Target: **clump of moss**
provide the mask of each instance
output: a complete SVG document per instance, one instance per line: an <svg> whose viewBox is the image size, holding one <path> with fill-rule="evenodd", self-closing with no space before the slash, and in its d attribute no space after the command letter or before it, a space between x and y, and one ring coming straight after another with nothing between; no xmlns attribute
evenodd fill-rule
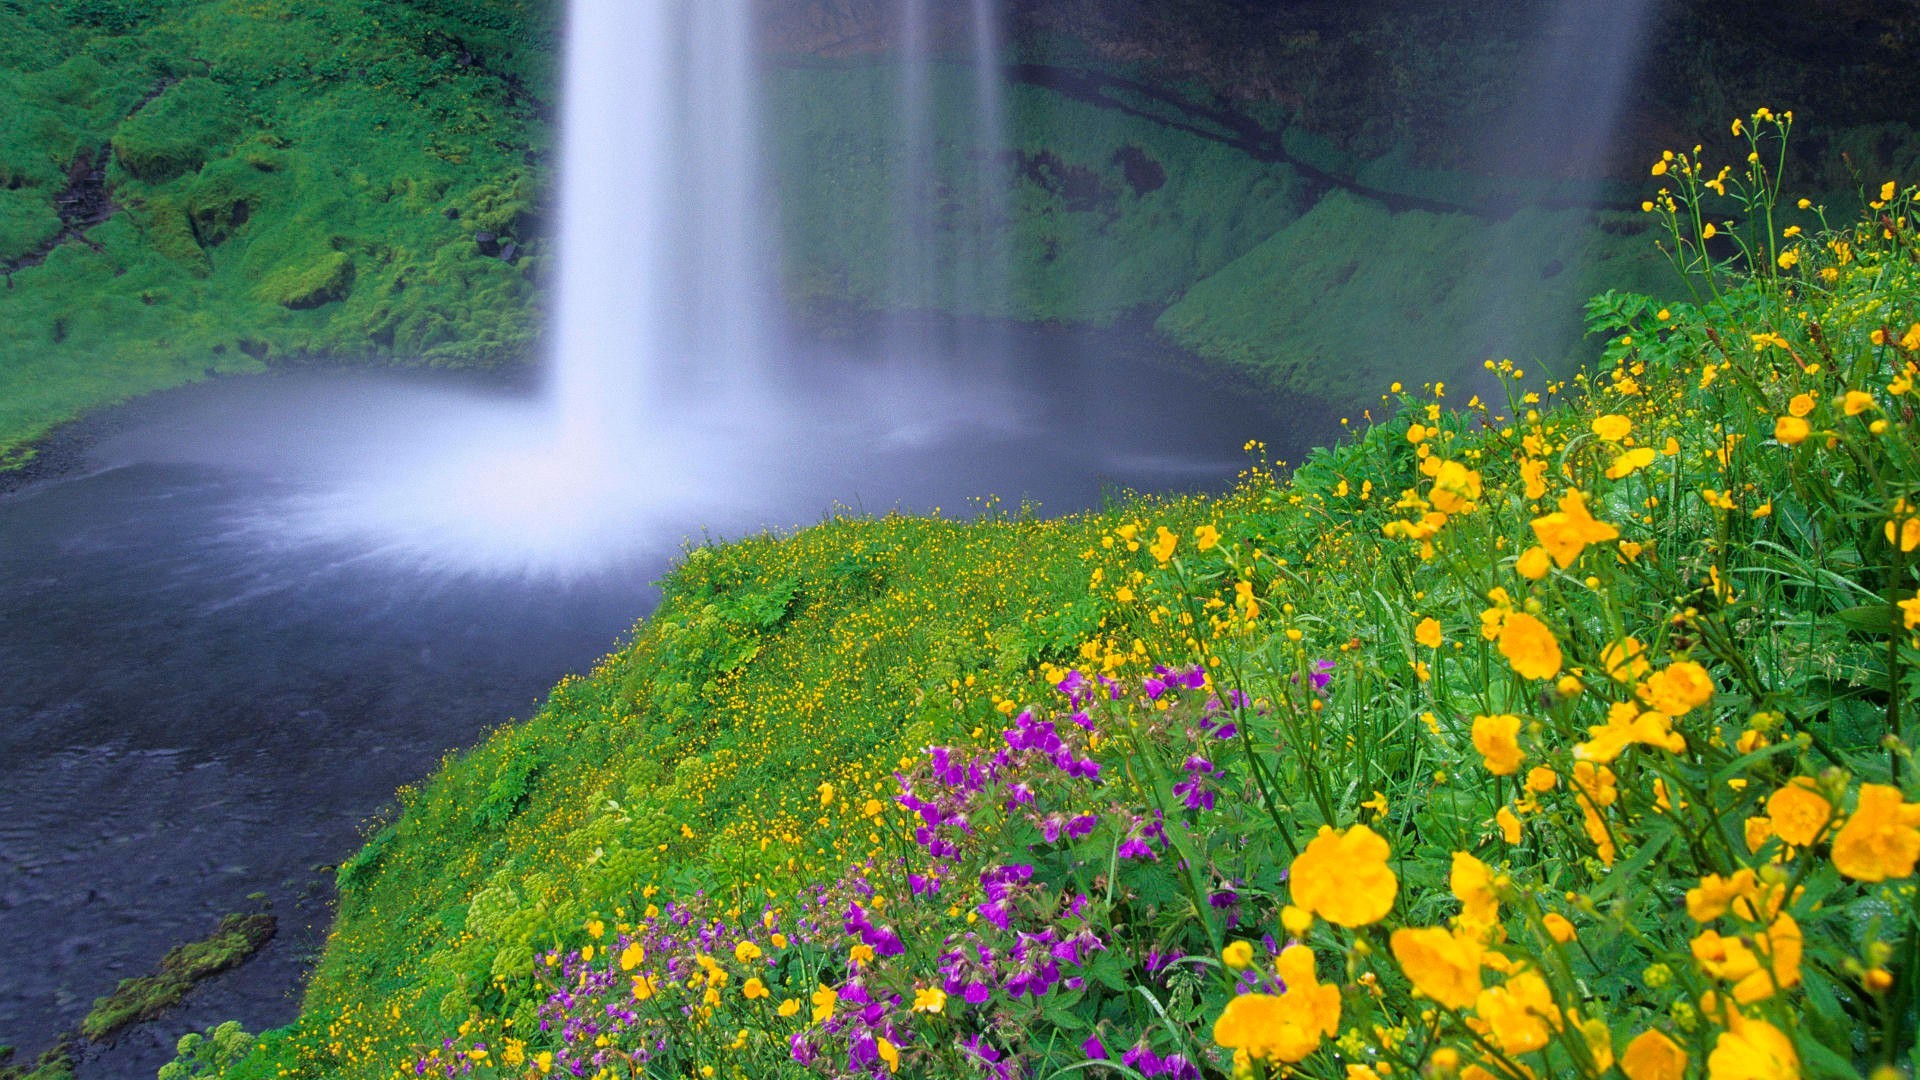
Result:
<svg viewBox="0 0 1920 1080"><path fill-rule="evenodd" d="M0 1080L72 1080L74 1073L74 1050L69 1038L63 1038L58 1044L44 1052L30 1064L10 1064L15 1049L11 1047L0 1048L0 1074Z"/></svg>
<svg viewBox="0 0 1920 1080"><path fill-rule="evenodd" d="M168 952L153 975L123 980L112 994L98 999L81 1024L81 1034L90 1041L100 1042L128 1025L154 1018L181 1000L197 983L241 964L268 942L276 933L277 921L273 915L264 913L228 915L209 938L177 946Z"/></svg>
<svg viewBox="0 0 1920 1080"><path fill-rule="evenodd" d="M240 131L235 116L239 105L222 85L203 77L184 78L120 126L110 141L118 164L132 176L154 184L197 171L205 164L211 150L228 144Z"/></svg>
<svg viewBox="0 0 1920 1080"><path fill-rule="evenodd" d="M355 276L355 267L351 256L343 252L332 251L311 260L286 265L263 280L256 294L292 310L306 310L344 299L351 290Z"/></svg>

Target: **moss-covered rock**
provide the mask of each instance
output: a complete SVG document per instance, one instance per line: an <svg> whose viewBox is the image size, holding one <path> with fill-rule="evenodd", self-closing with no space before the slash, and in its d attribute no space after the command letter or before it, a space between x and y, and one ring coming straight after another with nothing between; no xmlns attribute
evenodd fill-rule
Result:
<svg viewBox="0 0 1920 1080"><path fill-rule="evenodd" d="M196 277L204 278L210 273L211 264L197 239L188 210L177 197L171 194L158 194L129 204L127 209L139 227L145 240L160 255L180 265Z"/></svg>
<svg viewBox="0 0 1920 1080"><path fill-rule="evenodd" d="M210 155L227 146L240 130L238 115L241 106L223 86L213 80L196 76L180 80L119 127L111 141L116 162L130 175L153 184L199 170Z"/></svg>
<svg viewBox="0 0 1920 1080"><path fill-rule="evenodd" d="M278 925L271 914L228 915L208 938L175 947L164 956L154 975L124 980L112 994L98 999L81 1025L81 1034L90 1041L100 1042L128 1025L156 1017L182 999L198 982L234 967L248 959L273 937Z"/></svg>
<svg viewBox="0 0 1920 1080"><path fill-rule="evenodd" d="M293 310L306 310L344 299L352 289L355 276L355 265L351 256L342 251L331 251L284 265L261 280L257 290L257 296Z"/></svg>

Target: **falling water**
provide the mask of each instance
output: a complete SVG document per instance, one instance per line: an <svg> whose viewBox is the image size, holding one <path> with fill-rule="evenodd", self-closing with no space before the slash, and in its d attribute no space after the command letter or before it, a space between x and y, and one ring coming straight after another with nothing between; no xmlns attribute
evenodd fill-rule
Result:
<svg viewBox="0 0 1920 1080"><path fill-rule="evenodd" d="M558 310L555 322L551 390L567 435L601 449L618 448L644 430L669 392L693 384L708 394L738 388L764 344L764 229L760 203L753 20L750 0L575 0L568 36Z"/></svg>
<svg viewBox="0 0 1920 1080"><path fill-rule="evenodd" d="M937 193L934 138L933 28L927 0L900 0L898 16L897 131L899 162L894 194L894 307L921 311L937 304L934 203Z"/></svg>
<svg viewBox="0 0 1920 1080"><path fill-rule="evenodd" d="M1000 0L970 0L967 5L938 6L927 0L896 0L896 27L894 227L890 305L901 311L947 310L1001 316L1008 313L1010 204L1011 180L1005 154L1008 139L1002 53L1004 43ZM924 341L906 345L925 351Z"/></svg>
<svg viewBox="0 0 1920 1080"><path fill-rule="evenodd" d="M1494 126L1478 157L1488 169L1488 206L1501 212L1522 209L1545 194L1576 204L1601 200L1639 67L1663 0L1619 0L1601 5L1588 0L1552 0L1535 28L1503 119ZM1526 329L1521 321L1526 291L1541 288L1540 281L1490 274L1476 339L1484 348L1483 358L1508 356ZM1526 232L1497 232L1499 248L1480 256L1511 266L1555 266L1551 276L1577 282L1584 267L1577 265L1589 253L1569 251L1565 234L1532 245L1516 242ZM1569 308L1562 324L1544 339L1571 343L1581 336L1577 308ZM1492 382L1476 387L1499 398ZM1543 357L1515 356L1530 363Z"/></svg>
<svg viewBox="0 0 1920 1080"><path fill-rule="evenodd" d="M1005 82L1002 69L1003 33L999 0L971 0L975 133L972 179L976 191L974 219L971 224L965 309L1002 317L1008 310L1010 285L1011 175L1005 152L1009 142Z"/></svg>

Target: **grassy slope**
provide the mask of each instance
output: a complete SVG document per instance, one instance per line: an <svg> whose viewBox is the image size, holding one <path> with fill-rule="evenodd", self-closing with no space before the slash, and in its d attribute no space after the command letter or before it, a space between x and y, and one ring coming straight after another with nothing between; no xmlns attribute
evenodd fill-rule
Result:
<svg viewBox="0 0 1920 1080"><path fill-rule="evenodd" d="M1723 824L1755 814L1805 741L1744 758L1754 732L1804 732L1819 748L1805 768L1841 763L1866 779L1887 780L1879 739L1889 597L1907 586L1878 539L1888 488L1912 483L1911 448L1826 404L1843 387L1867 386L1878 399L1906 353L1868 343L1868 331L1920 320L1920 279L1896 255L1842 268L1834 294L1799 286L1792 300L1754 284L1668 318L1643 301L1608 307L1610 374L1514 427L1428 404L1312 460L1284 484L1261 472L1225 501L1129 502L1103 513L1054 522L854 519L694 552L669 580L661 611L588 678L566 681L532 722L504 730L404 797L405 813L341 871L342 913L297 1025L269 1036L236 1076L382 1077L443 1037L492 1045L535 1035L536 951L594 945L592 920L637 921L645 903L707 891L718 915L736 922L888 849L862 806L930 744L991 745L1014 704L1047 701L1046 663L1075 662L1124 674L1215 653L1278 700L1297 698L1311 657L1337 657L1336 687L1309 733L1288 726L1270 736L1303 749L1270 759L1303 843L1317 822L1367 820L1357 803L1382 788L1390 807L1371 818L1403 848L1409 912L1441 917L1450 847L1502 860L1540 903L1583 888L1606 910L1574 905L1593 953L1575 962L1622 1040L1665 1007L1616 974L1686 948L1695 924L1674 918L1687 874L1750 858ZM1505 708L1539 715L1522 740L1557 769L1614 697L1594 654L1626 628L1663 654L1711 663L1724 695L1717 709L1688 720L1689 756L1657 771L1623 760L1618 873L1582 837L1578 804L1554 796L1527 844L1500 847L1489 823L1504 791L1487 784L1471 716ZM1846 893L1825 873L1812 909L1802 1053L1847 1054L1849 1020L1832 982L1873 897ZM1563 483L1590 488L1593 509L1645 548L1631 561L1600 551L1539 583L1517 577L1511 562ZM1587 696L1545 695L1476 635L1496 582L1556 627ZM1432 449L1485 473L1480 511L1458 513L1434 552L1380 538L1382 524L1411 514L1395 493L1428 491L1416 459ZM1709 804L1715 819L1668 871L1648 866L1675 828L1648 814L1656 774ZM1260 811L1231 801L1233 821L1185 835L1223 863L1273 849ZM1119 956L1129 982L1149 943L1206 953L1207 921L1168 899L1160 922ZM1241 577L1253 580L1264 616L1250 633L1209 614L1212 631L1180 631L1163 616L1217 596L1232 608ZM1168 571L1125 541L1163 526L1182 539L1210 520L1230 542ZM1840 452L1771 443L1774 417L1798 391L1812 394L1814 423L1854 447ZM1594 440L1592 421L1615 411L1631 418L1639 444L1666 447L1628 478L1603 477L1619 450ZM732 1061L750 1076L785 1067L785 1023L749 1010L716 1023L770 1032ZM1089 990L1079 1014L1012 1012L1018 1027L1099 1022L1124 1033L1138 1012ZM932 933L958 932L944 899L893 914ZM1802 371L1782 348L1747 349L1765 331L1799 352L1832 349L1839 359ZM1539 495L1522 494L1523 460L1559 461ZM1241 871L1255 896L1280 889L1264 855ZM1180 1023L1204 1030L1219 1002L1179 1004ZM777 996L806 996L814 976L783 968ZM1415 644L1415 622L1434 615L1447 647ZM813 934L832 968L838 918ZM1029 858L996 852L991 830L974 859ZM1405 979L1389 969L1386 984L1404 1009ZM910 951L897 977L927 978ZM1729 514L1698 495L1732 491ZM1876 457L1874 472L1849 466L1850 453ZM1760 781L1724 786L1730 768ZM1705 987L1685 971L1674 993Z"/></svg>
<svg viewBox="0 0 1920 1080"><path fill-rule="evenodd" d="M537 106L516 87L544 88L551 45L541 0L445 0L416 4L374 0L322 4L228 0L7 0L0 4L0 94L9 100L9 119L0 132L0 265L37 251L60 227L50 209L75 159L107 150L106 183L121 211L36 264L15 270L6 294L8 333L0 342L0 461L57 420L98 404L198 377L205 369L236 370L304 354L459 365L492 364L522 356L534 330L538 251L515 267L479 254L471 238L478 228L521 233L532 225L534 171L523 156L547 137Z"/></svg>

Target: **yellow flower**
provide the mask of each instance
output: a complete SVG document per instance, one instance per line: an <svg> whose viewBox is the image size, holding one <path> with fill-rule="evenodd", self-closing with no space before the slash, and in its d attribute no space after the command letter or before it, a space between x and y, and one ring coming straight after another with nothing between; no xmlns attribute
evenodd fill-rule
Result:
<svg viewBox="0 0 1920 1080"><path fill-rule="evenodd" d="M1319 833L1293 861L1289 873L1294 903L1334 923L1351 928L1377 922L1391 910L1397 890L1397 879L1387 863L1391 852L1387 842L1364 825L1355 825L1341 833L1323 824Z"/></svg>
<svg viewBox="0 0 1920 1080"><path fill-rule="evenodd" d="M1788 844L1803 847L1813 844L1834 816L1832 804L1818 790L1814 780L1798 776L1769 796L1766 808L1772 823L1772 832Z"/></svg>
<svg viewBox="0 0 1920 1080"><path fill-rule="evenodd" d="M1789 989L1799 984L1803 937L1797 924L1789 915L1779 914L1767 928L1752 935L1750 944L1747 936L1727 937L1710 928L1692 940L1691 952L1703 971L1715 978L1733 983L1733 998L1744 1005L1765 1000L1780 990Z"/></svg>
<svg viewBox="0 0 1920 1080"><path fill-rule="evenodd" d="M915 988L914 999L910 1011L918 1013L943 1013L948 997L947 993L939 987Z"/></svg>
<svg viewBox="0 0 1920 1080"><path fill-rule="evenodd" d="M585 927L588 935L596 939L603 937L606 929L604 921L598 919L588 920Z"/></svg>
<svg viewBox="0 0 1920 1080"><path fill-rule="evenodd" d="M1220 538L1220 534L1216 527L1211 524L1205 524L1197 527L1194 531L1197 549L1202 552L1210 550L1218 545Z"/></svg>
<svg viewBox="0 0 1920 1080"><path fill-rule="evenodd" d="M1525 756L1518 743L1518 735L1522 722L1520 716L1509 714L1476 716L1472 729L1473 744L1481 755L1488 771L1499 776L1511 775L1518 770Z"/></svg>
<svg viewBox="0 0 1920 1080"><path fill-rule="evenodd" d="M1746 1017L1737 1011L1729 1013L1729 1029L1719 1035L1708 1060L1708 1080L1799 1080L1800 1062L1790 1039L1777 1028L1765 1021Z"/></svg>
<svg viewBox="0 0 1920 1080"><path fill-rule="evenodd" d="M1549 1040L1552 1030L1560 1026L1560 1012L1545 981L1536 973L1524 971L1511 977L1504 986L1487 988L1477 996L1476 1011L1487 1024L1495 1042L1505 1052L1512 1055L1529 1053L1543 1048Z"/></svg>
<svg viewBox="0 0 1920 1080"><path fill-rule="evenodd" d="M742 986L742 994L748 1000L755 1000L769 996L769 992L762 980L757 977L747 979Z"/></svg>
<svg viewBox="0 0 1920 1080"><path fill-rule="evenodd" d="M735 945L734 953L736 960L742 963L747 963L759 959L763 954L761 949L753 942L744 940Z"/></svg>
<svg viewBox="0 0 1920 1080"><path fill-rule="evenodd" d="M1495 820L1505 842L1509 844L1516 844L1520 843L1523 833L1522 823L1509 806L1504 805L1496 812Z"/></svg>
<svg viewBox="0 0 1920 1080"><path fill-rule="evenodd" d="M1562 654L1558 643L1550 629L1532 614L1517 612L1507 617L1502 626L1498 640L1498 649L1519 675L1531 679L1551 679L1561 671Z"/></svg>
<svg viewBox="0 0 1920 1080"><path fill-rule="evenodd" d="M1441 627L1437 620L1430 617L1423 619L1416 627L1414 636L1417 643L1428 648L1437 648L1442 644L1443 636Z"/></svg>
<svg viewBox="0 0 1920 1080"><path fill-rule="evenodd" d="M620 953L619 964L622 971L630 971L644 961L645 955L645 949L639 942L632 942Z"/></svg>
<svg viewBox="0 0 1920 1080"><path fill-rule="evenodd" d="M1223 963L1229 968L1236 971L1246 969L1253 961L1253 950L1251 944L1245 941L1235 941L1225 946L1222 955Z"/></svg>
<svg viewBox="0 0 1920 1080"><path fill-rule="evenodd" d="M800 1002L796 999L789 999L782 1002L776 1011L779 1016L783 1018L789 1018L797 1014L800 1008Z"/></svg>
<svg viewBox="0 0 1920 1080"><path fill-rule="evenodd" d="M818 786L817 791L820 805L827 806L832 802L836 794L836 787L831 782L823 782Z"/></svg>
<svg viewBox="0 0 1920 1080"><path fill-rule="evenodd" d="M1376 790L1371 798L1361 803L1361 808L1371 810L1378 817L1384 817L1389 811L1389 803L1384 793Z"/></svg>
<svg viewBox="0 0 1920 1080"><path fill-rule="evenodd" d="M1629 1080L1684 1080L1689 1057L1685 1050L1661 1032L1649 1029L1630 1041L1618 1064Z"/></svg>
<svg viewBox="0 0 1920 1080"><path fill-rule="evenodd" d="M1784 270L1793 268L1799 262L1800 256L1797 248L1782 252L1778 257L1777 261L1780 268Z"/></svg>
<svg viewBox="0 0 1920 1080"><path fill-rule="evenodd" d="M1482 991L1481 969L1484 952L1477 935L1462 931L1433 928L1405 928L1394 931L1390 938L1390 946L1396 960L1413 985L1415 994L1432 1000L1448 1008L1463 1010L1471 1007Z"/></svg>
<svg viewBox="0 0 1920 1080"><path fill-rule="evenodd" d="M1286 990L1282 995L1244 994L1232 999L1214 1024L1214 1041L1226 1049L1244 1051L1248 1058L1288 1063L1304 1060L1338 1029L1341 1007L1340 987L1320 984L1317 980L1312 952L1304 946L1292 945L1281 952L1276 967Z"/></svg>
<svg viewBox="0 0 1920 1080"><path fill-rule="evenodd" d="M1900 340L1901 347L1908 352L1920 351L1920 322L1916 322L1910 326Z"/></svg>
<svg viewBox="0 0 1920 1080"><path fill-rule="evenodd" d="M1796 446L1805 440L1811 433L1811 427L1805 420L1790 416L1781 416L1776 421L1774 436L1777 442L1786 446Z"/></svg>
<svg viewBox="0 0 1920 1080"><path fill-rule="evenodd" d="M1641 699L1656 711L1676 717L1712 701L1715 690L1712 679L1701 665L1691 661L1680 661L1647 677L1638 692Z"/></svg>
<svg viewBox="0 0 1920 1080"><path fill-rule="evenodd" d="M1543 917L1543 923L1549 935L1557 942L1561 944L1566 944L1574 941L1577 935L1574 927L1570 920L1556 912L1550 912Z"/></svg>
<svg viewBox="0 0 1920 1080"><path fill-rule="evenodd" d="M634 976L632 980L631 992L635 1001L642 1002L650 999L658 992L658 980L652 976Z"/></svg>
<svg viewBox="0 0 1920 1080"><path fill-rule="evenodd" d="M1179 537L1161 525L1157 530L1155 540L1150 546L1149 551L1157 562L1164 565L1170 561L1177 546Z"/></svg>
<svg viewBox="0 0 1920 1080"><path fill-rule="evenodd" d="M1616 457L1606 472L1608 479L1620 479L1628 476L1651 463L1656 458L1656 451L1648 447L1639 447L1628 451Z"/></svg>
<svg viewBox="0 0 1920 1080"><path fill-rule="evenodd" d="M1858 416L1876 407L1876 403L1870 394L1860 391L1849 391L1844 394L1842 406L1846 416L1853 417Z"/></svg>
<svg viewBox="0 0 1920 1080"><path fill-rule="evenodd" d="M1468 469L1456 462L1447 461L1442 463L1434 477L1430 500L1435 509L1445 514L1454 515L1471 513L1483 491L1480 473Z"/></svg>
<svg viewBox="0 0 1920 1080"><path fill-rule="evenodd" d="M1611 525L1593 518L1586 507L1584 495L1577 491L1569 491L1560 501L1558 511L1532 520L1531 527L1541 543L1553 557L1556 564L1563 569L1569 566L1589 544L1600 543L1619 539L1618 529Z"/></svg>
<svg viewBox="0 0 1920 1080"><path fill-rule="evenodd" d="M1857 808L1833 838L1832 861L1840 872L1856 880L1874 882L1911 875L1920 856L1920 804L1905 804L1899 789L1887 785L1863 784L1860 790Z"/></svg>
<svg viewBox="0 0 1920 1080"><path fill-rule="evenodd" d="M809 996L813 1006L812 1023L819 1024L830 1020L834 1017L839 994L831 988L822 985Z"/></svg>
<svg viewBox="0 0 1920 1080"><path fill-rule="evenodd" d="M1543 497L1547 491L1544 474L1549 462L1541 458L1530 457L1523 460L1520 467L1521 476L1525 487L1525 495L1528 500L1537 500Z"/></svg>
<svg viewBox="0 0 1920 1080"><path fill-rule="evenodd" d="M1558 784L1558 775L1551 769L1544 766L1539 766L1530 770L1525 781L1525 785L1528 791L1537 794L1544 794L1552 791Z"/></svg>
<svg viewBox="0 0 1920 1080"><path fill-rule="evenodd" d="M1815 400L1810 393L1801 393L1796 395L1790 400L1788 409L1789 415L1798 418L1808 417L1815 407Z"/></svg>
<svg viewBox="0 0 1920 1080"><path fill-rule="evenodd" d="M1617 414L1608 414L1595 419L1590 426L1595 435L1607 442L1614 443L1620 442L1631 434L1633 425L1627 417Z"/></svg>
<svg viewBox="0 0 1920 1080"><path fill-rule="evenodd" d="M1916 516L1914 509L1905 498L1898 498L1894 505L1891 518L1884 527L1884 533L1888 543L1897 545L1902 552L1910 552L1920 545L1920 516Z"/></svg>
<svg viewBox="0 0 1920 1080"><path fill-rule="evenodd" d="M878 1039L876 1048L879 1056L886 1066L890 1074L898 1072L900 1061L900 1053L893 1043L883 1037Z"/></svg>
<svg viewBox="0 0 1920 1080"><path fill-rule="evenodd" d="M871 962L875 957L875 951L873 947L862 942L852 946L849 951L849 961L851 966L858 967Z"/></svg>
<svg viewBox="0 0 1920 1080"><path fill-rule="evenodd" d="M1637 744L1663 748L1677 754L1685 749L1684 738L1671 729L1672 716L1659 712L1643 712L1630 703L1622 702L1610 707L1606 724L1588 727L1589 741L1576 745L1574 752L1576 759L1606 764L1614 761L1628 746Z"/></svg>
<svg viewBox="0 0 1920 1080"><path fill-rule="evenodd" d="M1313 916L1311 912L1291 904L1283 906L1281 917L1283 927L1296 938L1303 936L1313 925Z"/></svg>
<svg viewBox="0 0 1920 1080"><path fill-rule="evenodd" d="M1551 570L1551 559L1545 548L1536 545L1528 548L1516 561L1515 569L1523 577L1529 580L1540 580Z"/></svg>
<svg viewBox="0 0 1920 1080"><path fill-rule="evenodd" d="M1487 865L1468 853L1458 852L1453 854L1449 883L1450 892L1463 903L1463 909L1458 921L1460 926L1484 935L1498 926L1498 899L1495 891L1493 873Z"/></svg>

